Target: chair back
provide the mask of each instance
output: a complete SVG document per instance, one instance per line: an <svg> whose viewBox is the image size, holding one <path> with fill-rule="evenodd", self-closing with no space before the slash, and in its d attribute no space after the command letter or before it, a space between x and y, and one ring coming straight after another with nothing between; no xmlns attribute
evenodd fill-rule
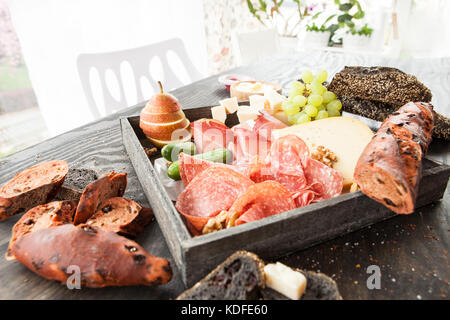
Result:
<svg viewBox="0 0 450 320"><path fill-rule="evenodd" d="M162 82L166 92L202 78L200 73L189 59L183 41L177 37L169 40L137 48L105 53L81 54L77 60L77 66L82 86L92 114L96 119L113 113L130 105L127 96L129 84L124 82L125 65L128 64L128 71L131 71L136 93L136 102L140 102L149 96L149 86L155 92L159 92L158 81ZM159 72L151 71L153 63L159 61ZM94 84L93 72L97 74L97 88ZM103 106L99 104L102 98ZM93 91L100 90L101 94Z"/></svg>

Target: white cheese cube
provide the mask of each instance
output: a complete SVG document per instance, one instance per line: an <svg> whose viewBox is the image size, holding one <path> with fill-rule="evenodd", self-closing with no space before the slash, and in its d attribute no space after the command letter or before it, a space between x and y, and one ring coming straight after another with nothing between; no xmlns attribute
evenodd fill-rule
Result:
<svg viewBox="0 0 450 320"><path fill-rule="evenodd" d="M259 112L252 109L251 107L247 106L240 106L237 112L238 119L240 123L243 123L249 120L253 120L257 118L259 114Z"/></svg>
<svg viewBox="0 0 450 320"><path fill-rule="evenodd" d="M238 108L238 101L236 97L234 97L225 99L219 101L220 105L224 106L227 113L235 113Z"/></svg>
<svg viewBox="0 0 450 320"><path fill-rule="evenodd" d="M264 96L268 101L269 102L268 109L266 107L266 110L272 114L274 114L277 112L282 110L281 108L282 104L286 99L274 89L270 89L270 90L265 91Z"/></svg>
<svg viewBox="0 0 450 320"><path fill-rule="evenodd" d="M222 105L218 106L216 106L211 108L211 112L212 116L213 119L221 121L223 123L224 123L227 117L225 109L226 108Z"/></svg>
<svg viewBox="0 0 450 320"><path fill-rule="evenodd" d="M250 107L255 110L258 111L262 110L265 108L266 104L269 104L267 98L261 95L250 95L249 98Z"/></svg>
<svg viewBox="0 0 450 320"><path fill-rule="evenodd" d="M307 281L305 277L302 273L295 271L285 265L281 263L277 262L276 264L267 264L264 268L266 283L267 286L279 292L289 298L295 300L299 300L302 296L306 289Z"/></svg>

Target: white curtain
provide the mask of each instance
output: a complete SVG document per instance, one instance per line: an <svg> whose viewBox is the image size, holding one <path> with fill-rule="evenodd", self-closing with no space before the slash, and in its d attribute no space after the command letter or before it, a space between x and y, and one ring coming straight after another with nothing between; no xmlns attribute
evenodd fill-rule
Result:
<svg viewBox="0 0 450 320"><path fill-rule="evenodd" d="M7 0L14 26L20 41L25 62L28 68L31 81L37 97L39 105L51 135L56 135L89 122L93 120L82 89L76 66L76 59L80 53L107 52L137 47L176 37L180 38L184 41L190 58L201 73L207 74L207 63L203 5L201 0L82 0ZM130 105L138 101L130 101Z"/></svg>

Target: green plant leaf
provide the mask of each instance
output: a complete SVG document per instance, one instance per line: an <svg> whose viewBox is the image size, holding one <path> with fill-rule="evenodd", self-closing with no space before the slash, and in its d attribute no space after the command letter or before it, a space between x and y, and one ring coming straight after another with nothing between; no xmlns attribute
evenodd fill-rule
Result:
<svg viewBox="0 0 450 320"><path fill-rule="evenodd" d="M350 21L347 21L346 23L348 27L353 28L355 26L354 22Z"/></svg>
<svg viewBox="0 0 450 320"><path fill-rule="evenodd" d="M345 3L340 5L339 6L339 10L347 12L353 7L353 4L351 3Z"/></svg>
<svg viewBox="0 0 450 320"><path fill-rule="evenodd" d="M247 0L247 5L250 12L254 15L255 15L256 11L253 6L252 2L249 0Z"/></svg>
<svg viewBox="0 0 450 320"><path fill-rule="evenodd" d="M352 16L351 15L346 13L347 14L345 14L338 16L338 22L343 23L347 21L347 20L351 20L352 18Z"/></svg>
<svg viewBox="0 0 450 320"><path fill-rule="evenodd" d="M359 11L354 14L356 15L353 15L353 18L358 19L362 19L365 15L364 11Z"/></svg>
<svg viewBox="0 0 450 320"><path fill-rule="evenodd" d="M329 26L328 29L332 34L338 30L339 29L339 25L337 24L333 24Z"/></svg>
<svg viewBox="0 0 450 320"><path fill-rule="evenodd" d="M266 12L267 8L267 3L263 0L259 0L260 8L260 10Z"/></svg>

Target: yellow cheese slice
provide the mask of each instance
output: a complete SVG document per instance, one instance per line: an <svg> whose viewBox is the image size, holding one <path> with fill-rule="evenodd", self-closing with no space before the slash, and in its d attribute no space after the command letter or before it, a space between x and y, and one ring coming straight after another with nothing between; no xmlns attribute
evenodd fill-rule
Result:
<svg viewBox="0 0 450 320"><path fill-rule="evenodd" d="M227 113L234 113L238 108L238 101L236 97L234 97L225 99L219 101L220 105L224 106Z"/></svg>
<svg viewBox="0 0 450 320"><path fill-rule="evenodd" d="M298 136L308 145L310 152L314 152L318 146L323 146L333 152L337 157L337 162L334 163L333 168L342 173L344 180L344 187L349 187L353 182L353 175L356 164L363 150L372 138L374 134L370 128L363 122L353 118L347 117L332 117L318 120L302 124L296 125L282 129L274 130L272 133L274 139L291 134Z"/></svg>
<svg viewBox="0 0 450 320"><path fill-rule="evenodd" d="M213 119L221 121L223 123L225 123L227 116L226 111L224 106L220 105L221 106L216 106L211 108L211 112L212 116Z"/></svg>

